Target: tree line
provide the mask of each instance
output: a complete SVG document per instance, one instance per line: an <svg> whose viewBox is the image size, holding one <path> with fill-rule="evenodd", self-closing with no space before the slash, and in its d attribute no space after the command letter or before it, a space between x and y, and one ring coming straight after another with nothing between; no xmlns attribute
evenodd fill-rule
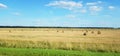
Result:
<svg viewBox="0 0 120 56"><path fill-rule="evenodd" d="M0 26L0 28L74 28L87 29L120 29L120 27L116 28L112 27L68 27L56 26Z"/></svg>

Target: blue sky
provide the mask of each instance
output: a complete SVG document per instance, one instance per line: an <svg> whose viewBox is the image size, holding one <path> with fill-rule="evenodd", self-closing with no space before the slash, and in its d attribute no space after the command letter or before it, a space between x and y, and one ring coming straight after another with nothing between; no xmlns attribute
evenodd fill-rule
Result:
<svg viewBox="0 0 120 56"><path fill-rule="evenodd" d="M0 25L5 26L60 26L77 27L120 27L120 1L118 0L0 0Z"/></svg>

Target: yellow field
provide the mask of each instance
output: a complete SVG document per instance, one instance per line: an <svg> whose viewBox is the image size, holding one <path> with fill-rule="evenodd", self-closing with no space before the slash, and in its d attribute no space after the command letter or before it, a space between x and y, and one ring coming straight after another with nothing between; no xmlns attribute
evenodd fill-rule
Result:
<svg viewBox="0 0 120 56"><path fill-rule="evenodd" d="M120 30L118 29L74 29L58 28L0 28L0 46L2 47L6 47L23 48L35 48L52 49L57 49L74 50L83 50L98 51L105 52L103 51L110 52L120 52ZM82 35L85 33L87 35ZM99 32L101 33L98 33Z"/></svg>

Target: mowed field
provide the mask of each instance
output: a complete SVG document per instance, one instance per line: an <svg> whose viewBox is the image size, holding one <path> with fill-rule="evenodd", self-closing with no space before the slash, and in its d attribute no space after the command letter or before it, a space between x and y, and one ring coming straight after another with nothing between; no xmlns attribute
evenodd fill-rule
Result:
<svg viewBox="0 0 120 56"><path fill-rule="evenodd" d="M39 50L40 49L44 50L48 50L51 52L50 50L54 50L53 53L51 54L55 54L55 52L58 52L55 56L70 56L66 51L70 51L71 56L90 56L89 55L85 55L84 51L89 51L86 54L90 52L100 52L97 56L104 53L108 53L112 56L111 53L115 53L114 54L113 56L117 56L120 55L120 29L85 29L69 28L0 28L0 50L3 50L3 51L0 51L0 55L13 56L19 56L18 54L14 55L7 53L7 51L11 53L12 50L17 52L19 50L20 52L20 49L27 49L26 54L29 50L34 51L36 50L32 50L30 49L35 49ZM47 55L35 55L38 56L51 56L50 53ZM59 52L63 52L64 55L58 55L62 53L59 53ZM74 53L74 50L76 55L74 55L71 54L72 53ZM82 50L84 55L82 55ZM11 49L11 48L15 48L16 49ZM55 50L59 50L60 51L55 51ZM25 53L23 50L21 50L21 52L23 51ZM76 54L80 54L81 55L78 55ZM95 55L90 55L92 56L94 56ZM17 51L15 50L18 49ZM6 50L5 52L4 50ZM33 54L35 54L34 52ZM21 54L20 56L22 56ZM55 55L51 55L53 56Z"/></svg>

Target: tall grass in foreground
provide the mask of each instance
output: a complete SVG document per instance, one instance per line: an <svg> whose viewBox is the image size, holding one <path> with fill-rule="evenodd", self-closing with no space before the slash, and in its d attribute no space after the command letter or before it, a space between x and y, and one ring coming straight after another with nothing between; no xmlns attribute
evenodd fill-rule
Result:
<svg viewBox="0 0 120 56"><path fill-rule="evenodd" d="M82 42L84 43L80 42L82 43L78 42L57 42L43 41L37 41L23 40L2 40L1 38L0 43L0 47L3 47L12 48L10 47L15 48L29 48L27 49L33 48L48 49L55 49L70 50L85 50L97 52L120 52L120 45L118 44L112 43L114 44L107 43L109 44L103 43L88 43Z"/></svg>
<svg viewBox="0 0 120 56"><path fill-rule="evenodd" d="M62 50L48 49L33 49L19 48L4 48L0 47L0 56L120 56L120 53L108 52L93 52L82 50L84 51L80 50L82 51L76 51L68 50L70 51L66 50Z"/></svg>

